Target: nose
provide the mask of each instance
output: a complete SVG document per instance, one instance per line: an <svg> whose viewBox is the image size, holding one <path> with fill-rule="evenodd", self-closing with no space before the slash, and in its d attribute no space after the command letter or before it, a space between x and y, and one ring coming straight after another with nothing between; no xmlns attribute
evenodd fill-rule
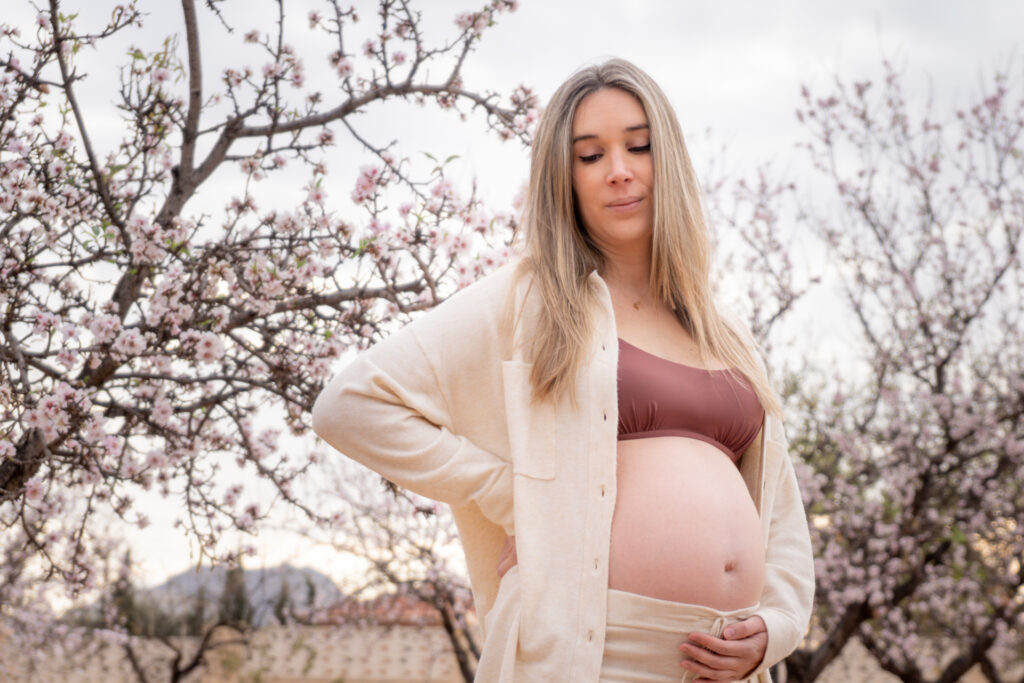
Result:
<svg viewBox="0 0 1024 683"><path fill-rule="evenodd" d="M627 182L631 180L633 176L631 168L629 167L627 158L620 152L616 151L608 154L610 163L607 181L611 184L617 184Z"/></svg>

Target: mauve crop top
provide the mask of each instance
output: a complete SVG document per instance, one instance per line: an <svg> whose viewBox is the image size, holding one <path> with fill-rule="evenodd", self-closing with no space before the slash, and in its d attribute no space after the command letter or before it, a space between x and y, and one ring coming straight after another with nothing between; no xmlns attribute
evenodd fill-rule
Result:
<svg viewBox="0 0 1024 683"><path fill-rule="evenodd" d="M618 386L618 440L625 440L661 436L682 436L702 440L722 450L735 462L755 438L762 424L764 411L749 382L741 374L734 377L725 370L707 370L677 363L647 352L619 339Z"/></svg>

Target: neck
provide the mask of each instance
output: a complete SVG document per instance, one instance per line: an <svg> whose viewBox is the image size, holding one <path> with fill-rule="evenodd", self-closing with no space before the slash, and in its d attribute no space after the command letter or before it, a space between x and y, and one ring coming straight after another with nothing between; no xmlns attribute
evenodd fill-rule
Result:
<svg viewBox="0 0 1024 683"><path fill-rule="evenodd" d="M650 268L651 256L649 247L644 253L636 253L627 255L619 254L607 254L603 266L599 271L600 275L611 288L635 299L640 297L647 293L650 287Z"/></svg>

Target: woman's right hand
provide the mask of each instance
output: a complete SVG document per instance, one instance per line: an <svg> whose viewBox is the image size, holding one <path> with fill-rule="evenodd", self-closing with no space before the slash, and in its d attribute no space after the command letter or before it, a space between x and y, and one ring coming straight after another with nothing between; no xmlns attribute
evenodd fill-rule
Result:
<svg viewBox="0 0 1024 683"><path fill-rule="evenodd" d="M511 568L517 564L517 560L515 544L515 535L511 536L506 536L506 540L502 548L497 567L497 573L499 577L503 577Z"/></svg>

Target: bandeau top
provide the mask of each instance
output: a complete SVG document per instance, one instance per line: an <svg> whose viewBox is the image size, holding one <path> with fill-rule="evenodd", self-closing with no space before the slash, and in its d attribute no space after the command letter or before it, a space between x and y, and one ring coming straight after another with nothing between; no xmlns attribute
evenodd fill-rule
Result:
<svg viewBox="0 0 1024 683"><path fill-rule="evenodd" d="M647 352L619 339L618 386L618 440L625 440L661 436L683 436L702 440L722 450L735 462L755 438L762 424L764 411L748 380L737 372L735 376L724 370L707 370L674 362Z"/></svg>

